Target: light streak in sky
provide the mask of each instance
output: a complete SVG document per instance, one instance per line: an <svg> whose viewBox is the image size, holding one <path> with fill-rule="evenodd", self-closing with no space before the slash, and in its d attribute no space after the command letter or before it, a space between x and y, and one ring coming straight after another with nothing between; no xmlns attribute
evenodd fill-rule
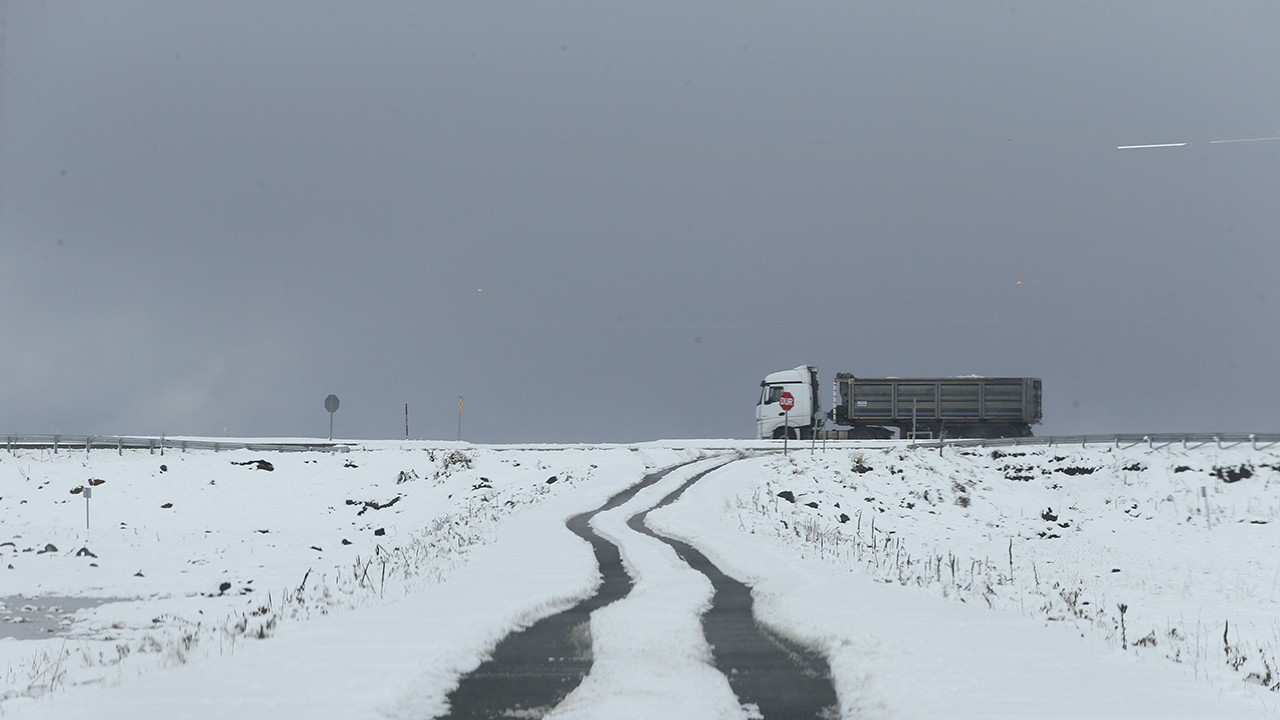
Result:
<svg viewBox="0 0 1280 720"><path fill-rule="evenodd" d="M1263 137L1239 139L1221 140L1216 140L1210 141L1210 144L1244 143L1280 140L1280 136L1274 136L1270 137Z"/></svg>
<svg viewBox="0 0 1280 720"><path fill-rule="evenodd" d="M1174 142L1170 143L1156 143L1144 144L1122 145L1116 147L1120 150L1162 148L1183 147L1188 145L1188 142ZM1248 143L1280 140L1280 136L1269 136L1265 137L1260 137L1233 139L1211 140L1207 144L1219 144Z"/></svg>
<svg viewBox="0 0 1280 720"><path fill-rule="evenodd" d="M1189 144L1185 142L1181 142L1179 143L1144 144L1136 145L1129 145L1117 146L1117 149L1125 150L1130 149L1164 148L1169 147L1181 147Z"/></svg>

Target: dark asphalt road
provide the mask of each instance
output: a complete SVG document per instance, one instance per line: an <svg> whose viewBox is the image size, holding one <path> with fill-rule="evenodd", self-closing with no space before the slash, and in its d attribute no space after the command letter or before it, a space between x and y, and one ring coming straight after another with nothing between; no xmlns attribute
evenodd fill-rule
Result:
<svg viewBox="0 0 1280 720"><path fill-rule="evenodd" d="M586 676L592 665L589 617L592 612L626 596L632 588L632 581L625 571L618 548L594 533L588 524L595 515L620 506L645 488L657 482L683 465L665 469L646 476L638 483L617 494L596 510L573 517L566 523L569 529L592 545L603 581L595 594L569 609L543 619L524 630L509 635L495 648L490 659L462 679L458 687L448 697L450 712L443 718L470 719L517 717L540 717L561 702Z"/></svg>
<svg viewBox="0 0 1280 720"><path fill-rule="evenodd" d="M541 718L581 683L592 667L590 613L628 595L633 582L624 570L618 547L595 534L588 523L597 514L618 507L684 464L649 474L637 484L616 495L598 509L570 518L567 527L592 545L603 581L595 594L571 608L548 617L503 639L486 662L464 677L448 698L450 710L445 719ZM726 677L741 702L756 705L766 720L834 717L837 704L825 659L761 629L753 619L750 589L722 573L704 555L687 544L656 534L643 523L649 511L675 501L684 490L708 473L710 469L689 480L650 509L628 519L630 528L670 545L687 564L710 579L715 590L713 605L703 619L704 632L713 649L714 664Z"/></svg>

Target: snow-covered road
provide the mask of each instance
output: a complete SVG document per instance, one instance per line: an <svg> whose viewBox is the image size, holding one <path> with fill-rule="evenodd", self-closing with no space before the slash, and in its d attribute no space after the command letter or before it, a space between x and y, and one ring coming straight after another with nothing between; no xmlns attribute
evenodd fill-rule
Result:
<svg viewBox="0 0 1280 720"><path fill-rule="evenodd" d="M1280 568L1280 456L1270 451L1082 448L1018 451L838 447L733 460L690 443L607 446L477 447L422 443L368 443L344 457L315 453L272 454L270 473L244 465L262 453L75 454L28 451L0 455L0 620L21 619L36 597L52 595L120 599L66 618L62 633L40 640L0 639L0 714L22 718L437 717L446 712L448 694L510 633L595 594L600 579L594 550L564 525L660 469L685 464L592 521L596 532L618 546L633 589L590 616L591 672L550 714L557 718L744 718L753 716L715 663L700 620L711 603L712 585L667 544L626 524L699 472L710 470L674 503L647 514L648 527L691 545L727 574L752 588L757 619L772 632L820 652L829 661L842 717L1274 717ZM84 500L72 493L93 478L94 526L84 529Z"/></svg>

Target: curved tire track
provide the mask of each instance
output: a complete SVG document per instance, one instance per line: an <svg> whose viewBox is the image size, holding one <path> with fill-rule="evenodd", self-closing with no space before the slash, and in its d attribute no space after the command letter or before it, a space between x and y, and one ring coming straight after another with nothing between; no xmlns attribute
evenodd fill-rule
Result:
<svg viewBox="0 0 1280 720"><path fill-rule="evenodd" d="M627 524L635 531L661 541L672 547L680 558L692 568L708 577L715 591L711 607L703 617L704 632L711 647L715 666L728 680L741 703L755 705L764 718L819 718L838 717L838 704L827 661L821 655L768 631L755 622L750 588L726 575L699 551L688 544L656 533L644 523L648 513L675 502L685 490L717 467L694 476L651 508L629 518Z"/></svg>
<svg viewBox="0 0 1280 720"><path fill-rule="evenodd" d="M595 534L589 523L597 514L619 507L669 474L698 461L691 461L652 473L594 510L570 518L566 527L592 545L603 581L595 594L568 609L547 617L502 639L485 662L460 680L459 686L447 696L450 710L442 719L543 717L580 684L592 667L590 616L594 611L629 595L634 583L623 567L619 547ZM717 467L697 474L650 508L632 516L626 522L632 530L670 545L685 563L708 578L715 589L711 607L703 617L704 632L712 650L715 667L724 675L742 704L755 706L764 718L834 718L838 706L825 658L761 628L754 620L750 588L724 574L700 552L688 544L653 532L644 523L648 513L676 501L685 490Z"/></svg>
<svg viewBox="0 0 1280 720"><path fill-rule="evenodd" d="M565 523L568 529L591 544L603 580L596 593L571 608L542 619L525 629L508 635L493 650L489 659L461 679L459 686L448 695L449 712L441 718L468 719L516 717L540 717L551 710L582 682L592 666L590 616L592 612L628 595L634 583L623 567L618 547L595 534L589 523L594 516L624 504L642 490L658 482L670 473L700 460L695 460L651 473L634 485L616 494L597 509L573 517Z"/></svg>

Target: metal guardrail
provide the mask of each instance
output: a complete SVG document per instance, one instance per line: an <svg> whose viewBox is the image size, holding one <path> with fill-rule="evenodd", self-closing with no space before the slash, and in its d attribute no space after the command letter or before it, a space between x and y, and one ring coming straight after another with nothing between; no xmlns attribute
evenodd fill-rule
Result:
<svg viewBox="0 0 1280 720"><path fill-rule="evenodd" d="M11 453L20 449L51 449L54 453L113 449L122 454L124 450L145 450L163 455L166 450L209 450L216 451L245 450L267 452L349 452L351 448L348 444L327 442L262 442L134 436L90 435L12 435L6 436L4 449ZM1256 451L1280 444L1280 433L1176 433L1172 434L1120 434L1053 436L995 439L947 439L909 442L909 448L1040 446L1059 447L1098 445L1111 445L1122 448L1144 445L1154 449L1178 445L1188 449L1214 444L1223 449L1247 443ZM797 448L802 448L804 441L797 441Z"/></svg>
<svg viewBox="0 0 1280 720"><path fill-rule="evenodd" d="M11 435L5 437L5 448L10 454L19 449L50 449L56 453L61 451L74 452L82 450L87 453L93 449L115 449L120 455L125 450L146 450L163 455L166 449L185 451L190 450L244 450L270 452L297 452L302 451L349 452L350 446L337 443L284 442L280 443L261 442L223 441L218 440L154 437L91 435Z"/></svg>
<svg viewBox="0 0 1280 720"><path fill-rule="evenodd" d="M995 439L969 439L935 440L911 443L911 447L974 447L1042 446L1057 447L1100 445L1113 445L1118 448L1133 447L1143 445L1156 449L1180 444L1184 448L1191 449L1214 443L1222 449L1248 443L1255 451L1280 444L1280 433L1177 433L1171 434L1125 434L1054 436Z"/></svg>

